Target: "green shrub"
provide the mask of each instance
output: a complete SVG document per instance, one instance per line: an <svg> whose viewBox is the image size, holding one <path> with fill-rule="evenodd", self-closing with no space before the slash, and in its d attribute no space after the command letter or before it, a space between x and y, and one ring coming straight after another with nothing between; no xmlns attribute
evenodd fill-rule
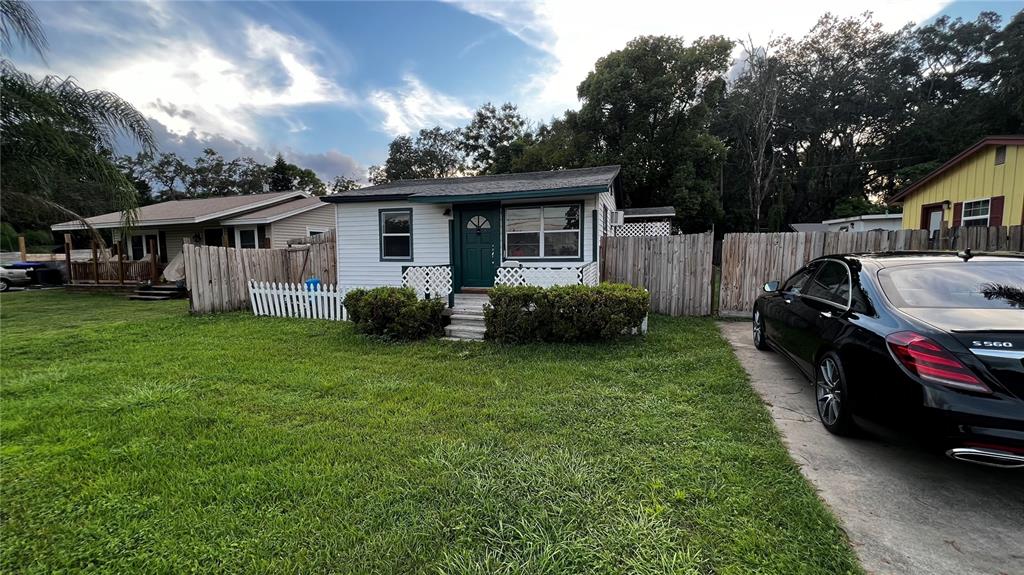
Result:
<svg viewBox="0 0 1024 575"><path fill-rule="evenodd" d="M443 320L444 302L440 300L418 300L415 292L410 288L380 287L368 290L360 288L349 291L345 297L344 303L349 318L360 332L390 339L406 340L421 339L441 334L444 326Z"/></svg>
<svg viewBox="0 0 1024 575"><path fill-rule="evenodd" d="M445 301L438 299L425 299L416 301L402 308L392 327L392 337L396 339L414 340L443 335L444 331L444 318L443 313L446 307Z"/></svg>
<svg viewBox="0 0 1024 575"><path fill-rule="evenodd" d="M537 333L548 325L537 312L537 301L544 288L525 286L497 286L490 291L490 303L485 309L486 336L496 341L515 343L544 339Z"/></svg>
<svg viewBox="0 0 1024 575"><path fill-rule="evenodd" d="M8 222L2 222L0 225L0 251L17 251L18 247L17 232Z"/></svg>
<svg viewBox="0 0 1024 575"><path fill-rule="evenodd" d="M520 287L497 287L492 290L490 305L485 309L486 337L496 341L511 343L531 341L559 341L564 342L591 341L611 339L640 328L649 308L649 294L645 289L619 284L601 284L597 286L558 286L550 288Z"/></svg>
<svg viewBox="0 0 1024 575"><path fill-rule="evenodd" d="M52 232L45 230L30 230L25 232L24 233L27 246L31 248L44 248L47 252L55 246L54 238Z"/></svg>

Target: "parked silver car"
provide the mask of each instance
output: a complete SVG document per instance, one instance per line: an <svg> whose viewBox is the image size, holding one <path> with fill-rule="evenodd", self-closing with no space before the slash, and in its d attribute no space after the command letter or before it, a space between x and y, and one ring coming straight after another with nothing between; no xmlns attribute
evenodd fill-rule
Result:
<svg viewBox="0 0 1024 575"><path fill-rule="evenodd" d="M0 292L8 291L12 286L26 286L32 284L31 268L23 268L6 265L0 265Z"/></svg>

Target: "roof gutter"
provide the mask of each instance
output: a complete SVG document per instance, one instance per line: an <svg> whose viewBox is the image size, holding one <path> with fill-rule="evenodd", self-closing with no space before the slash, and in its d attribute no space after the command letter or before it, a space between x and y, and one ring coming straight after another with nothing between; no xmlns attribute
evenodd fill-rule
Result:
<svg viewBox="0 0 1024 575"><path fill-rule="evenodd" d="M454 204L484 202L500 200L525 199L568 196L603 193L607 190L607 186L592 186L511 192L500 192L476 194L450 195L410 196L409 200L416 203L439 204Z"/></svg>
<svg viewBox="0 0 1024 575"><path fill-rule="evenodd" d="M356 203L365 202L386 201L403 200L409 198L411 194L381 194L379 195L330 195L320 197L320 201L328 203Z"/></svg>

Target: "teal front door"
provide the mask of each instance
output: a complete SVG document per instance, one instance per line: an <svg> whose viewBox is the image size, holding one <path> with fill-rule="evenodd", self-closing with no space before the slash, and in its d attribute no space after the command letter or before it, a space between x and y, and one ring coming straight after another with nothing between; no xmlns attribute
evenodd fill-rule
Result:
<svg viewBox="0 0 1024 575"><path fill-rule="evenodd" d="M460 211L459 225L461 237L461 275L463 287L493 287L495 273L500 261L500 246L499 242L500 232L499 211L495 208L465 208Z"/></svg>

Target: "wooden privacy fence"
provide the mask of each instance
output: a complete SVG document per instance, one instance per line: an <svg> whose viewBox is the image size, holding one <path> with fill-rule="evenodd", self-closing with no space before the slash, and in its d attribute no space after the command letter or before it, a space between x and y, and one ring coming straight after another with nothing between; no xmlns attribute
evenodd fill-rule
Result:
<svg viewBox="0 0 1024 575"><path fill-rule="evenodd" d="M260 282L249 280L249 292L253 313L258 316L288 317L314 319L322 319L338 321L346 319L346 314L343 305L343 294L333 285L320 284L308 286L304 284L282 284L274 282Z"/></svg>
<svg viewBox="0 0 1024 575"><path fill-rule="evenodd" d="M737 233L724 235L721 260L722 270L719 304L719 315L748 316L765 282L775 280L783 281L810 260L823 255L847 253L937 249L958 250L969 248L975 251L1024 251L1021 226L1005 227L973 227L943 230L930 237L927 230L914 230L850 232Z"/></svg>
<svg viewBox="0 0 1024 575"><path fill-rule="evenodd" d="M606 237L602 239L603 259L601 277L604 281L623 283L646 288L650 292L652 312L676 315L709 315L711 311L712 256L714 243L712 231L702 234L644 237Z"/></svg>
<svg viewBox="0 0 1024 575"><path fill-rule="evenodd" d="M333 242L319 242L278 249L245 249L195 245L186 243L183 247L186 281L192 313L207 313L247 309L252 305L248 287L250 281L286 283L302 283L307 279L315 277L326 283L336 281L336 254Z"/></svg>

